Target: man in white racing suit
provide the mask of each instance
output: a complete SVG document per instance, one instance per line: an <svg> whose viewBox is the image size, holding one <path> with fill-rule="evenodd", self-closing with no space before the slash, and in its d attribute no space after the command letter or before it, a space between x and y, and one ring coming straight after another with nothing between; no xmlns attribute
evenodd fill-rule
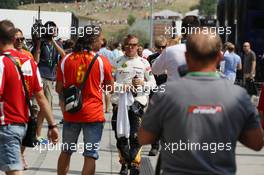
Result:
<svg viewBox="0 0 264 175"><path fill-rule="evenodd" d="M138 43L138 38L133 35L128 35L124 41L125 51L125 55L118 58L115 64L116 69L115 76L116 81L115 84L115 90L111 100L113 105L112 127L115 132L115 136L117 140L117 147L119 151L121 167L120 174L124 175L128 175L128 169L130 169L130 175L139 175L139 168L141 157L140 153L141 151L141 146L138 142L137 133L141 122L141 118L144 112L144 108L146 107L148 102L148 98L150 90L156 87L156 83L153 74L152 74L150 65L147 60L142 58L137 55ZM117 126L118 117L124 118L127 115L129 121L130 129L128 135L120 135ZM121 100L121 95L124 95L125 92L128 102L131 96L132 97L131 104L126 106L119 103L124 103L124 100Z"/></svg>

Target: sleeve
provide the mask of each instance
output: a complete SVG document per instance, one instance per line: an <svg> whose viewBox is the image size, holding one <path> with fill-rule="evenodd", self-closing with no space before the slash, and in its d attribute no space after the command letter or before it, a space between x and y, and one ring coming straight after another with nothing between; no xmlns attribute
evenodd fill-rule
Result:
<svg viewBox="0 0 264 175"><path fill-rule="evenodd" d="M166 105L166 100L161 92L157 92L159 93L154 93L154 94L150 100L149 105L143 117L142 124L143 129L156 135L160 135L162 131L163 125L163 117L167 116L166 115L166 112L164 106L165 103Z"/></svg>
<svg viewBox="0 0 264 175"><path fill-rule="evenodd" d="M262 85L260 96L259 98L259 102L257 107L259 111L263 111L264 113L264 85Z"/></svg>
<svg viewBox="0 0 264 175"><path fill-rule="evenodd" d="M5 82L5 78L4 63L3 58L5 57L1 56L0 57L0 96L2 96L4 90Z"/></svg>
<svg viewBox="0 0 264 175"><path fill-rule="evenodd" d="M61 68L61 64L63 59L60 61L59 62L57 68L56 80L60 82L63 82L63 74Z"/></svg>
<svg viewBox="0 0 264 175"><path fill-rule="evenodd" d="M257 128L261 127L259 117L258 117L256 109L252 103L249 96L245 90L244 89L244 94L242 94L241 98L242 98L240 102L243 104L245 121L243 128L243 130L245 130Z"/></svg>
<svg viewBox="0 0 264 175"><path fill-rule="evenodd" d="M156 82L153 74L152 73L150 65L148 61L144 59L144 61L143 59L145 65L144 78L145 78L144 85L145 86L148 88L152 89L156 86Z"/></svg>
<svg viewBox="0 0 264 175"><path fill-rule="evenodd" d="M256 55L253 51L252 54L252 61L256 61Z"/></svg>
<svg viewBox="0 0 264 175"><path fill-rule="evenodd" d="M221 61L226 61L227 58L225 54L223 58Z"/></svg>
<svg viewBox="0 0 264 175"><path fill-rule="evenodd" d="M241 57L239 55L238 57L238 64L242 64L241 61Z"/></svg>
<svg viewBox="0 0 264 175"><path fill-rule="evenodd" d="M34 82L33 89L33 93L38 92L41 90L42 90L43 85L42 82L42 81L39 70L37 65L33 59L31 59L31 64L33 68L34 72L33 71Z"/></svg>
<svg viewBox="0 0 264 175"><path fill-rule="evenodd" d="M103 58L104 70L104 82L107 81L112 81L113 80L112 73L112 67L107 58L103 57L102 60Z"/></svg>
<svg viewBox="0 0 264 175"><path fill-rule="evenodd" d="M153 74L158 75L163 74L166 68L165 69L166 64L167 54L167 49L165 49L161 54L152 64L152 70Z"/></svg>

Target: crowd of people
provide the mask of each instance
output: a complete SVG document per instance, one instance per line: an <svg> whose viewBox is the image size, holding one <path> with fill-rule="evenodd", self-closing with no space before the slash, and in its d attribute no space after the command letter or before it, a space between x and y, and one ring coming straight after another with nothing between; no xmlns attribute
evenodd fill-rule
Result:
<svg viewBox="0 0 264 175"><path fill-rule="evenodd" d="M83 142L85 146L83 154L84 159L82 173L86 175L94 175L96 171L96 161L99 157L99 153L105 119L104 113L112 113L111 123L116 140L116 145L119 154L120 170L121 175L140 175L141 154L142 146L146 144L151 144L150 156L155 156L160 152L162 174L170 175L179 174L236 174L235 149L238 140L247 147L257 151L261 150L264 144L264 135L260 120L263 120L264 102L264 85L261 93L258 108L253 105L250 99L251 92L249 87L254 80L256 63L256 57L248 42L244 43L243 65L240 57L235 52L235 45L227 42L222 48L222 42L219 36L212 33L197 33L183 36L182 44L170 45L168 41L164 36L160 36L155 39L155 49L150 49L147 44L140 46L138 36L128 34L122 41L113 44L110 49L100 27L95 25L88 25L89 31L75 41L69 40L63 43L54 39L58 35L56 23L50 21L46 22L44 26L51 28L53 32L40 37L33 38L33 47L29 52L23 44L25 39L21 30L16 28L9 20L2 20L0 26L0 170L9 175L22 174L22 170L27 168L25 149L22 145L22 141L26 133L30 114L26 100L28 95L32 101L34 112L38 119L36 132L40 145L48 141L41 137L43 122L46 118L48 125L48 140L54 144L62 141L61 153L58 159L57 170L58 175L65 175L69 172L72 153L76 152L79 135L83 132ZM54 86L59 97L59 103L63 116L63 126L61 139L52 112L53 101L51 92ZM236 77L236 71L243 69L244 81L246 89L234 84ZM187 18L183 19L182 26L187 27L200 26L197 18ZM22 75L16 72L21 69Z"/></svg>

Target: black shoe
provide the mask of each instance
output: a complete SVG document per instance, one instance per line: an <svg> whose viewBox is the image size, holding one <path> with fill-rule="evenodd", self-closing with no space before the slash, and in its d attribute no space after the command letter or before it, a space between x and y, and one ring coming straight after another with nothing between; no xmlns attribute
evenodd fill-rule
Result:
<svg viewBox="0 0 264 175"><path fill-rule="evenodd" d="M139 167L138 166L134 166L132 165L130 169L130 175L139 175L140 171L139 172Z"/></svg>
<svg viewBox="0 0 264 175"><path fill-rule="evenodd" d="M122 175L128 175L128 166L126 164L122 164L122 166L119 174Z"/></svg>
<svg viewBox="0 0 264 175"><path fill-rule="evenodd" d="M156 156L158 153L158 149L152 148L150 149L152 150L150 150L148 155L151 156Z"/></svg>

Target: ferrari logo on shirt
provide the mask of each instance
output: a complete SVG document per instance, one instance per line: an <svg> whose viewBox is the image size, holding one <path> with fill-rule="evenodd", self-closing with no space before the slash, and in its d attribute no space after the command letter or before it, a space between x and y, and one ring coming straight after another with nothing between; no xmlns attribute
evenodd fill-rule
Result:
<svg viewBox="0 0 264 175"><path fill-rule="evenodd" d="M189 106L188 111L188 113L195 114L214 114L222 112L222 106L218 105L192 105L193 106Z"/></svg>

